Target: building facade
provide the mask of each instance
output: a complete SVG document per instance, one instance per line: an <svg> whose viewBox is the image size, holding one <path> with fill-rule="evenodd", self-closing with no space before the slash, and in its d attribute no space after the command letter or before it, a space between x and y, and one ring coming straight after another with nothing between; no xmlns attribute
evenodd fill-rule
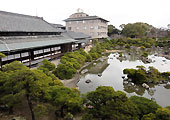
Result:
<svg viewBox="0 0 170 120"><path fill-rule="evenodd" d="M15 61L19 61L24 64L24 65L29 66L35 65L39 63L44 59L46 59L51 60L61 56L66 52L71 52L72 50L72 45L76 44L79 41L71 38L72 37L62 35L63 30L55 28L50 24L41 18L40 17L24 15L20 14L7 12L3 11L0 11L0 52L5 54L7 56L4 58L0 59L1 65L2 65Z"/></svg>
<svg viewBox="0 0 170 120"><path fill-rule="evenodd" d="M108 34L108 27L107 23L110 22L100 17L96 16L90 16L87 14L81 11L78 11L78 12L71 15L68 19L64 20L66 23L66 30L68 31L81 32L91 36L93 38L98 38L98 39L102 38L106 38L108 37L107 32Z"/></svg>

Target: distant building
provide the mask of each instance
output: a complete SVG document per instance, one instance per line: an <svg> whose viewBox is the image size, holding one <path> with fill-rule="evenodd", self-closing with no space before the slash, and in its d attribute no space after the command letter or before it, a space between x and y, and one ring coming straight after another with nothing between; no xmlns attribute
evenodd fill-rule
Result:
<svg viewBox="0 0 170 120"><path fill-rule="evenodd" d="M66 30L64 29L66 29L64 25L59 24L55 24L51 23L51 25L58 29Z"/></svg>
<svg viewBox="0 0 170 120"><path fill-rule="evenodd" d="M77 13L72 14L70 17L64 20L66 23L66 30L68 31L81 32L91 36L93 38L106 38L108 37L107 32L108 34L108 27L107 23L110 22L100 17L96 16L90 16L79 9L78 9Z"/></svg>

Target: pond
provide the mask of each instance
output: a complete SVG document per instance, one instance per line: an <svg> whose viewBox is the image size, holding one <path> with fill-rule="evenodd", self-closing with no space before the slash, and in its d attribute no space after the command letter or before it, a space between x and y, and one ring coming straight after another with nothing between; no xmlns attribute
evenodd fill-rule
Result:
<svg viewBox="0 0 170 120"><path fill-rule="evenodd" d="M126 93L128 97L135 95L142 96L150 99L154 98L158 104L164 107L166 106L170 106L170 81L166 84L157 84L159 85L153 84L149 84L150 88L151 89L146 89L139 85L134 85L124 84L122 76L124 76L123 71L123 69L128 68L136 68L136 66L142 65L146 67L147 69L149 66L153 66L161 72L165 72L170 71L170 60L167 59L163 57L159 57L155 55L149 55L148 58L153 60L153 62L146 64L144 64L141 60L137 60L135 59L136 57L132 55L124 54L122 56L126 56L126 60L122 60L122 61L118 59L119 55L118 53L111 53L106 59L96 62L96 64L93 63L87 67L88 71L87 73L81 75L80 81L77 84L81 93L84 93L95 90L98 86L112 86L116 91L118 90L122 91ZM89 83L84 82L87 80L91 80L90 81Z"/></svg>

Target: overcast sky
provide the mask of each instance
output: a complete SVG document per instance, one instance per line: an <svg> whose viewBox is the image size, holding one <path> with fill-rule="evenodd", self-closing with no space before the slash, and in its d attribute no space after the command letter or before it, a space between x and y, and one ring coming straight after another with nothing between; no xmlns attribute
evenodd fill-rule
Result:
<svg viewBox="0 0 170 120"><path fill-rule="evenodd" d="M36 16L36 12L37 13L39 17L43 17L46 21L53 23L59 23L64 25L66 24L62 21L67 18L72 14L76 12L78 8L82 8L84 12L90 15L96 15L110 21L109 24L113 24L117 27L122 24L132 23L137 22L145 22L150 24L156 27L167 27L167 24L170 24L170 0L0 0L0 10L3 11L7 11L11 12L24 14Z"/></svg>

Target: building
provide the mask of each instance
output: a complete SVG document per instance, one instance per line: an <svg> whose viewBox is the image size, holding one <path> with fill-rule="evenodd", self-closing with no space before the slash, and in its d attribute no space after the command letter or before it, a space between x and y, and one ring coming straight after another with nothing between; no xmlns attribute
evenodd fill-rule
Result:
<svg viewBox="0 0 170 120"><path fill-rule="evenodd" d="M72 49L73 51L81 48L85 48L87 46L91 44L91 40L92 40L91 36L88 35L80 32L66 31L68 32L65 32L61 33L65 36L69 37L75 40L77 40L77 42L74 42L76 43L72 45Z"/></svg>
<svg viewBox="0 0 170 120"><path fill-rule="evenodd" d="M58 29L65 30L66 29L65 26L61 25L62 24L57 24L51 23L51 25Z"/></svg>
<svg viewBox="0 0 170 120"><path fill-rule="evenodd" d="M0 11L0 52L5 54L7 56L4 58L2 58L2 64L10 63L11 62L16 60L21 62L28 66L34 65L40 62L44 59L53 59L62 55L66 52L68 52L72 51L72 44L76 44L77 40L73 39L70 37L62 35L63 30L55 28L50 24L41 18L40 17L24 15L20 14L12 13L8 12Z"/></svg>
<svg viewBox="0 0 170 120"><path fill-rule="evenodd" d="M81 32L91 36L93 38L98 38L98 39L102 38L106 38L108 37L107 32L108 34L108 27L107 23L110 22L100 17L96 16L90 16L82 11L83 10L78 9L77 13L72 14L70 17L64 20L66 23L66 30L68 31Z"/></svg>

